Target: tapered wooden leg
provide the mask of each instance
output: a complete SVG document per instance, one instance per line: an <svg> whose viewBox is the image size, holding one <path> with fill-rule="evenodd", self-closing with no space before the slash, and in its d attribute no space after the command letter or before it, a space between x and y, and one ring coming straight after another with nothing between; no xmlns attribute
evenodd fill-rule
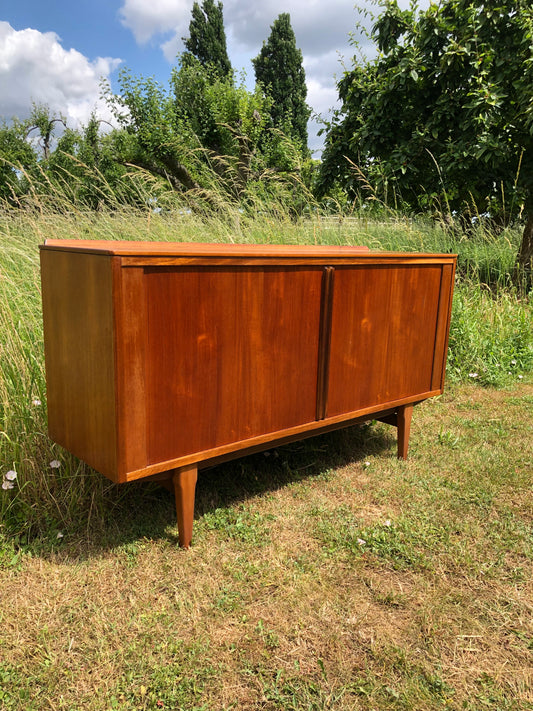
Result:
<svg viewBox="0 0 533 711"><path fill-rule="evenodd" d="M195 489L197 478L197 465L192 465L175 469L172 478L174 488L180 547L189 548L191 544L193 527L195 494Z"/></svg>
<svg viewBox="0 0 533 711"><path fill-rule="evenodd" d="M397 416L398 458L402 459L407 459L408 447L413 408L413 404L408 405L402 406L398 409Z"/></svg>

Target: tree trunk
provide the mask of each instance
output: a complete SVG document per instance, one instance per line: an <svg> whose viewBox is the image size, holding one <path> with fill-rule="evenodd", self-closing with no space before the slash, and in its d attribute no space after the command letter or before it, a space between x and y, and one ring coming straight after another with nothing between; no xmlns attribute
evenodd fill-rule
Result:
<svg viewBox="0 0 533 711"><path fill-rule="evenodd" d="M533 285L533 205L531 205L528 210L521 243L516 260L514 272L514 280L517 286L523 290L528 291Z"/></svg>

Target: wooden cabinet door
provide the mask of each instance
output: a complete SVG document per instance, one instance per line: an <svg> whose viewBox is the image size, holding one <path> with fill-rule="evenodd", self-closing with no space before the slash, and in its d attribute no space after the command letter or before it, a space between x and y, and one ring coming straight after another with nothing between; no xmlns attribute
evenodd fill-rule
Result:
<svg viewBox="0 0 533 711"><path fill-rule="evenodd" d="M313 421L316 414L317 379L322 272L320 267L195 267L146 267L144 274L147 316L146 384L148 461L157 462L203 451Z"/></svg>
<svg viewBox="0 0 533 711"><path fill-rule="evenodd" d="M327 405L327 416L333 416L430 392L435 381L433 373L437 335L442 329L438 317L441 295L442 265L370 265L362 267L339 268L335 270L331 330L330 366ZM450 279L448 279L448 295L450 290Z"/></svg>

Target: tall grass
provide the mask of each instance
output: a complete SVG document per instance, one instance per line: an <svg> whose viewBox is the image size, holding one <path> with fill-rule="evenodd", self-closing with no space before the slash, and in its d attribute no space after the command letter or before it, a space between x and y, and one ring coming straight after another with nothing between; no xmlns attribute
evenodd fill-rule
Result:
<svg viewBox="0 0 533 711"><path fill-rule="evenodd" d="M484 385L500 387L522 380L533 370L533 302L518 299L513 290L500 289L496 295L481 282L459 282L455 291L452 313L447 371L448 378L454 381L476 380Z"/></svg>
<svg viewBox="0 0 533 711"><path fill-rule="evenodd" d="M484 384L504 386L530 376L533 369L533 300L518 297L512 288L510 277L520 236L513 229L496 236L479 229L466 238L427 221L386 214L377 219L361 211L350 216L325 216L313 205L305 217L295 218L290 209L290 188L281 183L264 197L259 189L244 209L219 197L221 209L216 212L191 212L190 205L172 193L159 190L157 204L151 199L153 184L144 182L144 208L131 208L118 201L105 211L90 211L74 200L75 188L42 198L36 191L19 208L4 206L0 212L0 479L8 487L0 491L0 535L17 536L21 542L43 534L53 541L66 528L72 531L81 526L102 527L110 507L120 506L123 491L53 444L46 435L46 404L38 245L48 238L90 238L101 239L312 244L364 244L373 249L400 251L458 252L459 268L451 326L448 377L456 381L474 380ZM8 471L17 473L14 482L5 478Z"/></svg>

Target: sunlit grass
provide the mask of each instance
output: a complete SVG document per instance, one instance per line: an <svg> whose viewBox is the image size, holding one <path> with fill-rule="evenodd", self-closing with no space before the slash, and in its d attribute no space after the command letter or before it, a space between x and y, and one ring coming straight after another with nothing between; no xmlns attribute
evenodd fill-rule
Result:
<svg viewBox="0 0 533 711"><path fill-rule="evenodd" d="M137 510L108 511L107 537L88 531L83 543L76 529L64 529L64 537L21 556L13 549L0 559L4 602L0 609L0 705L7 709L83 708L92 711L148 709L337 709L341 711L383 709L528 710L533 702L531 660L533 640L531 593L533 562L531 459L533 455L532 382L504 390L483 389L473 383L449 388L443 396L415 408L410 459L402 462L395 458L395 436L381 423L336 432L202 472L198 484L194 547L188 552L178 549L170 495L146 497Z"/></svg>
<svg viewBox="0 0 533 711"><path fill-rule="evenodd" d="M126 207L117 200L111 209L91 212L66 194L0 212L0 483L0 572L3 595L0 616L0 707L7 709L107 709L268 710L481 709L525 711L533 705L531 580L533 575L532 499L533 303L512 288L510 276L520 236L517 230L495 235L479 230L466 237L429 222L391 214L326 217L318 209L298 218L288 211L286 193L266 203L258 198L243 209L227 201L220 213L196 212L174 195L161 195L156 212L147 185L145 207ZM76 238L308 244L363 244L377 250L460 253L451 328L446 394L416 407L407 463L395 459L395 435L388 426L374 423L287 446L202 472L198 480L194 544L189 553L178 549L174 506L169 493L145 482L118 487L48 440L38 246L47 238Z"/></svg>

